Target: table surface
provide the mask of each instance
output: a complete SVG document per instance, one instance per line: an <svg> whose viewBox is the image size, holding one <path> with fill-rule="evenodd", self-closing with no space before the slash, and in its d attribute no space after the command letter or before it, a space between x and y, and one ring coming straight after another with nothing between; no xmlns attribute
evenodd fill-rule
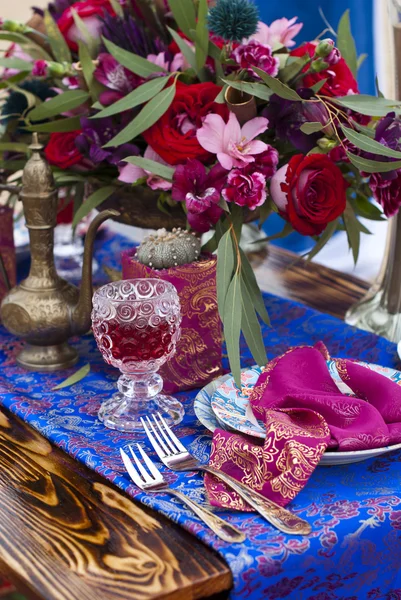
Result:
<svg viewBox="0 0 401 600"><path fill-rule="evenodd" d="M51 600L117 600L136 599L190 600L201 598L226 598L232 583L231 571L218 555L180 527L134 501L114 486L51 444L38 433L5 409L0 410L0 568L29 598ZM345 275L314 263L307 264L290 252L271 247L267 257L253 255L252 262L262 289L282 297L300 301L316 309L343 318L348 307L365 293L368 284L349 275Z"/></svg>

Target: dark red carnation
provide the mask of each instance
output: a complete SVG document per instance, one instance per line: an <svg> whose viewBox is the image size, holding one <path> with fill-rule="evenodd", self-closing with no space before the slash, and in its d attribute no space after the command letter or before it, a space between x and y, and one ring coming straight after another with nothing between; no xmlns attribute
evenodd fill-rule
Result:
<svg viewBox="0 0 401 600"><path fill-rule="evenodd" d="M359 93L357 82L354 77L345 60L341 57L336 64L331 65L326 69L317 73L311 73L304 76L303 81L303 85L310 88L315 84L324 79L328 79L322 87L319 94L332 97L344 96L350 93ZM300 57L309 54L310 58L314 56L316 43L306 43L292 51L290 55ZM304 69L305 73L309 68L308 64Z"/></svg>
<svg viewBox="0 0 401 600"><path fill-rule="evenodd" d="M79 151L75 144L76 137L83 132L80 130L64 133L52 133L45 149L45 155L49 163L62 169L65 170L84 161L84 157Z"/></svg>
<svg viewBox="0 0 401 600"><path fill-rule="evenodd" d="M229 112L226 105L214 102L221 88L212 82L189 85L178 83L175 97L171 105L164 115L151 127L143 133L145 140L161 158L171 165L183 164L190 159L197 159L203 163L208 163L214 160L215 156L206 151L199 143L196 136L197 131L202 125L204 118L210 113L217 113L227 120Z"/></svg>
<svg viewBox="0 0 401 600"><path fill-rule="evenodd" d="M78 51L78 41L83 38L74 22L73 13L73 9L86 25L89 32L95 38L99 37L103 24L102 20L106 12L115 17L115 13L109 0L83 0L75 3L64 11L57 23L58 27L72 50Z"/></svg>
<svg viewBox="0 0 401 600"><path fill-rule="evenodd" d="M273 201L279 209L281 215L290 222L295 230L304 235L319 235L326 228L327 224L337 218L344 212L346 205L346 192L347 184L340 170L326 155L318 154L313 154L306 156L299 154L292 157L287 165L278 170L271 180L271 196Z"/></svg>

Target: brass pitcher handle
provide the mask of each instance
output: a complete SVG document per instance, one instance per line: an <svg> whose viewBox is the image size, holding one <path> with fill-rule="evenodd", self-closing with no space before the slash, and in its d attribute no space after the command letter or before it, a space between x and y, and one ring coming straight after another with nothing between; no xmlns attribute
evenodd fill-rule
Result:
<svg viewBox="0 0 401 600"><path fill-rule="evenodd" d="M226 542L235 543L243 542L246 538L245 534L238 529L221 518L190 499L190 498L179 491L171 488L169 488L162 491L178 498L192 510L215 534Z"/></svg>
<svg viewBox="0 0 401 600"><path fill-rule="evenodd" d="M212 467L206 466L202 466L202 470L216 476L238 493L248 504L270 523L279 530L288 534L303 535L307 535L311 533L311 525L306 521L258 493L252 490L225 473L216 470Z"/></svg>

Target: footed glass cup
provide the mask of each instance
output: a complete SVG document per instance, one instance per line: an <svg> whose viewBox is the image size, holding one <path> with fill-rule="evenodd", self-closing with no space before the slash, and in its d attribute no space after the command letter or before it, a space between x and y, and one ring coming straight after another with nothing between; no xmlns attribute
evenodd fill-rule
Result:
<svg viewBox="0 0 401 600"><path fill-rule="evenodd" d="M143 278L109 283L96 291L93 297L92 321L94 335L99 349L105 361L122 371L117 383L118 391L101 405L98 416L105 426L121 431L144 431L140 419L151 413L159 412L171 426L180 422L184 415L184 409L181 403L173 397L160 393L164 383L157 371L175 352L180 333L181 316L179 299L176 288L170 283L159 279Z"/></svg>

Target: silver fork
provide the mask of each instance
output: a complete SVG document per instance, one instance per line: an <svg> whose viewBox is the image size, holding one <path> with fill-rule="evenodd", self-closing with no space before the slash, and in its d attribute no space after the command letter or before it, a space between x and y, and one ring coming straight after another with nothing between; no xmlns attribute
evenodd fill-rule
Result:
<svg viewBox="0 0 401 600"><path fill-rule="evenodd" d="M248 504L271 524L281 531L289 534L308 535L311 531L310 524L296 515L247 487L230 476L207 465L202 464L186 449L158 412L158 418L153 414L153 423L148 416L145 421L142 417L141 421L147 436L156 453L163 464L174 471L201 471L211 473L220 479L238 493Z"/></svg>
<svg viewBox="0 0 401 600"><path fill-rule="evenodd" d="M240 530L225 521L189 498L179 491L169 487L163 476L139 444L136 444L142 460L141 461L134 452L131 446L129 446L130 452L135 463L135 466L125 451L120 448L120 453L125 467L133 482L141 489L147 492L160 493L166 493L178 498L185 504L219 537L225 541L233 543L243 542L246 537Z"/></svg>

